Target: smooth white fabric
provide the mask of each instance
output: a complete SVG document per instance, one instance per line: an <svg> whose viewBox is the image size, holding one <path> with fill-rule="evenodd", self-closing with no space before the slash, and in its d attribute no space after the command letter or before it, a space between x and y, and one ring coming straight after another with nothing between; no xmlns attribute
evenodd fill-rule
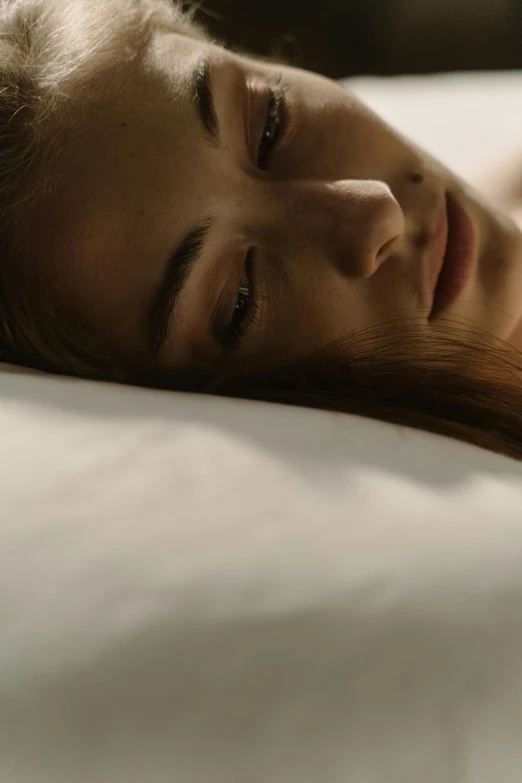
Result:
<svg viewBox="0 0 522 783"><path fill-rule="evenodd" d="M361 418L247 402L134 389L51 377L6 368L0 374L0 783L431 783L520 783L522 772L522 464L446 438ZM450 81L431 81L435 93ZM377 96L380 81L368 84Z"/></svg>

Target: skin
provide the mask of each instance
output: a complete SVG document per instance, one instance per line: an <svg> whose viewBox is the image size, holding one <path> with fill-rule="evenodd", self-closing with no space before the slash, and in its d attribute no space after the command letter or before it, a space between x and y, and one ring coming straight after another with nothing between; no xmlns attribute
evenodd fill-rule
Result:
<svg viewBox="0 0 522 783"><path fill-rule="evenodd" d="M467 209L476 233L478 253L471 280L445 317L460 314L522 349L522 234L511 219L422 150L392 130L349 93L328 79L304 71L240 57L212 44L159 30L146 57L123 66L92 91L81 133L72 141L59 189L33 215L29 253L38 253L54 294L77 316L88 321L118 352L155 366L216 369L246 360L260 368L309 354L363 324L378 323L400 310L414 319L417 330L433 329L437 321L427 321L433 292L428 285L430 243L441 219L445 193L449 193ZM200 259L193 269L171 317L168 336L158 356L151 354L146 334L146 312L161 281L168 256L203 216L214 221ZM245 337L233 351L220 345L212 334L216 323L222 329L233 318L249 249L255 247L250 295L259 289L259 310ZM287 91L287 136L275 146L266 171L258 169L256 152L267 118L270 87L281 75ZM221 131L221 146L211 144L195 111L190 87L193 70L204 55L210 56L215 107Z"/></svg>
<svg viewBox="0 0 522 783"><path fill-rule="evenodd" d="M472 183L482 192L487 193L489 199L500 209L508 213L522 230L522 152L519 148L512 151L491 163L481 171L476 173Z"/></svg>

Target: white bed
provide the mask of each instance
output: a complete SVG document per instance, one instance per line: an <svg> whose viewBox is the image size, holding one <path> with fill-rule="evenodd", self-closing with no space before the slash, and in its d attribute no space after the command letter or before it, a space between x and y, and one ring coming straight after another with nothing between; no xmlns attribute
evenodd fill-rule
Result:
<svg viewBox="0 0 522 783"><path fill-rule="evenodd" d="M0 783L420 783L520 783L522 777L522 464L449 439L360 418L253 403L125 388L56 378L5 368L0 373ZM467 177L522 140L522 75L517 73L354 80L350 85L385 117Z"/></svg>

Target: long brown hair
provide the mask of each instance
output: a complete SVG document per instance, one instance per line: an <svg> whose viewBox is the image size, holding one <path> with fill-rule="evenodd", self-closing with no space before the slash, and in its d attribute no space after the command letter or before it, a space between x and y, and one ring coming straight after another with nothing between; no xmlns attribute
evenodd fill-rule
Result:
<svg viewBox="0 0 522 783"><path fill-rule="evenodd" d="M369 329L359 329L315 355L289 365L281 364L271 372L257 373L248 367L214 377L146 370L113 355L57 307L30 267L19 242L31 205L52 188L52 159L43 152L59 148L58 139L68 99L88 83L93 71L120 57L132 57L146 41L153 24L164 24L185 34L203 37L204 33L170 0L83 0L83 14L70 14L69 0L18 0L0 7L0 270L0 361L33 367L51 372L153 387L202 392L353 413L447 435L521 460L522 456L522 353L468 324L450 318L429 331L420 332L403 312Z"/></svg>
<svg viewBox="0 0 522 783"><path fill-rule="evenodd" d="M464 320L454 317L443 319L429 331L418 332L418 317L399 313L388 320L357 330L309 357L289 364L282 364L272 371L259 373L247 367L211 377L144 371L132 374L128 381L137 385L199 392L300 406L360 415L452 437L516 459L522 459L522 352Z"/></svg>

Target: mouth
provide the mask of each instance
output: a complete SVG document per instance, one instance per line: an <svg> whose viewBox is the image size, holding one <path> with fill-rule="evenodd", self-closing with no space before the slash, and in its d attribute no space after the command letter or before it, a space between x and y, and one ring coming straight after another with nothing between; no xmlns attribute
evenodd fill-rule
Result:
<svg viewBox="0 0 522 783"><path fill-rule="evenodd" d="M465 286L471 274L476 253L476 239L474 227L469 216L464 207L448 194L446 200L447 224L446 244L441 267L433 285L434 289L431 311L427 321L431 321L450 307L460 294Z"/></svg>

